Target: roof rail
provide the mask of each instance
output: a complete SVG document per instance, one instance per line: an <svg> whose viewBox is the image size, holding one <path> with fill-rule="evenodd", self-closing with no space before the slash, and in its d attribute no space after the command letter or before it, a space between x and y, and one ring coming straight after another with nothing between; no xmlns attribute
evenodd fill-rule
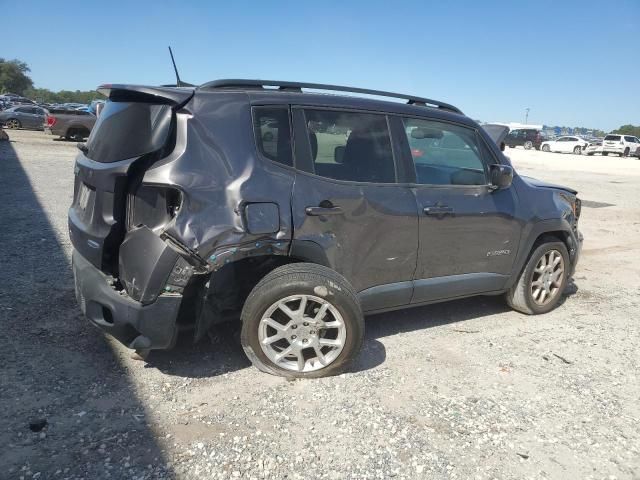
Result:
<svg viewBox="0 0 640 480"><path fill-rule="evenodd" d="M387 97L406 99L408 104L422 106L429 106L462 114L461 110L454 106L449 104L431 99L402 94L384 91L342 86L323 84L282 81L266 80L231 79L222 79L208 82L200 86L201 89L234 88L264 88L265 86L276 87L280 90L302 92L303 88L310 89L348 92Z"/></svg>

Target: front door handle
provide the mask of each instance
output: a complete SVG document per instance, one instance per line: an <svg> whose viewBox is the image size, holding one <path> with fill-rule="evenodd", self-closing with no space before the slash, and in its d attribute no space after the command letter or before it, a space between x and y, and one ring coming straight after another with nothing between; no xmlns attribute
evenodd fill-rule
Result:
<svg viewBox="0 0 640 480"><path fill-rule="evenodd" d="M428 207L424 207L423 212L427 215L443 215L452 214L454 213L454 209L452 207L444 206L432 206Z"/></svg>
<svg viewBox="0 0 640 480"><path fill-rule="evenodd" d="M306 207L305 211L307 215L312 216L337 215L339 215L343 213L342 207L337 206L330 207Z"/></svg>

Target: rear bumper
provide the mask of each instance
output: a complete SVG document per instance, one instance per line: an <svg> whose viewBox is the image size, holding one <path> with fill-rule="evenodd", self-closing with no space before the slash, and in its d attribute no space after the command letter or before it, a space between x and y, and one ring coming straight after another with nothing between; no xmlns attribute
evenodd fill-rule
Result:
<svg viewBox="0 0 640 480"><path fill-rule="evenodd" d="M626 147L627 146L622 145L620 146L603 146L602 152L606 153L623 153Z"/></svg>
<svg viewBox="0 0 640 480"><path fill-rule="evenodd" d="M109 278L74 249L72 260L76 297L83 313L92 324L115 338L128 347L139 350L146 349L167 349L172 347L175 341L177 329L176 322L182 298L180 294L162 294L153 303L145 305L114 289L108 282Z"/></svg>

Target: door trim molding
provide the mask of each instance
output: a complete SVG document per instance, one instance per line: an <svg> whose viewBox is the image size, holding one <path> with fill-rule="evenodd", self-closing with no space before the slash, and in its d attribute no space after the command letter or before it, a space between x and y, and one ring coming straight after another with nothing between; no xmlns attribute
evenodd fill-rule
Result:
<svg viewBox="0 0 640 480"><path fill-rule="evenodd" d="M358 293L363 313L369 313L400 309L408 307L468 297L483 294L495 294L504 290L509 276L495 273L480 272L406 281L380 285L368 288Z"/></svg>

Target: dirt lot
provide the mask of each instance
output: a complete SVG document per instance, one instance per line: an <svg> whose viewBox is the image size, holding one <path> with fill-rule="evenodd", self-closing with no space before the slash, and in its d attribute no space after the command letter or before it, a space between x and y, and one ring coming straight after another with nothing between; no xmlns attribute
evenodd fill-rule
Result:
<svg viewBox="0 0 640 480"><path fill-rule="evenodd" d="M359 478L640 478L639 294L640 290L640 160L553 154L517 149L508 151L518 172L578 188L584 205L581 226L587 240L575 280L561 308L542 317L528 317L511 311L497 298L476 298L368 318L364 349L351 373L328 379L289 382L251 369L230 329L221 329L195 347L185 337L174 351L151 354L148 364L131 359L128 351L91 328L77 312L69 265L71 248L66 232L66 210L72 195L74 143L56 141L40 132L10 131L11 143L0 143L1 200L0 301L0 478L142 478L326 478L330 479ZM36 419L48 422L40 432L32 432L28 424Z"/></svg>

